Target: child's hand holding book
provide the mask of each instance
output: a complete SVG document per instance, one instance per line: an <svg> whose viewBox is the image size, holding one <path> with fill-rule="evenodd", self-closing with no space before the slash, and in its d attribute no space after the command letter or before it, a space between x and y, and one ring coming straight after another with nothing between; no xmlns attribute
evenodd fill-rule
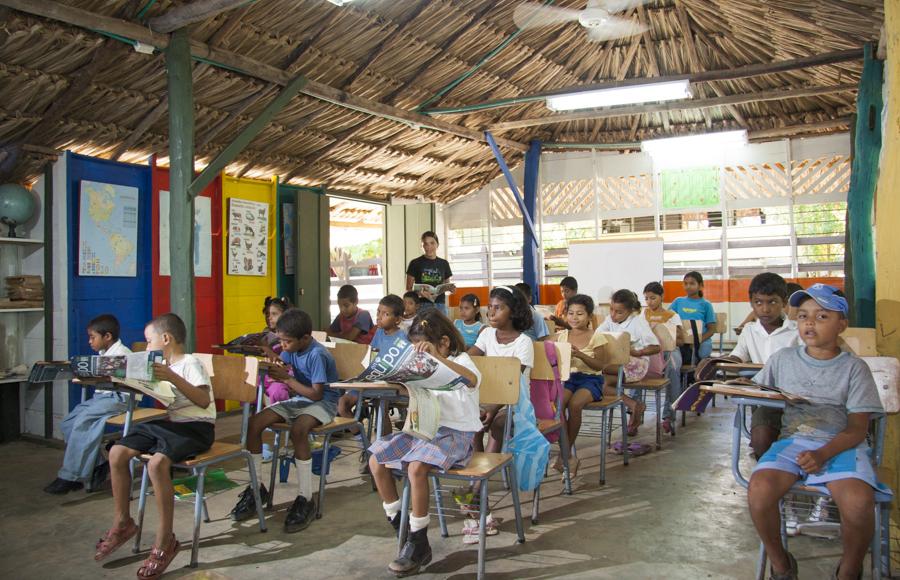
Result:
<svg viewBox="0 0 900 580"><path fill-rule="evenodd" d="M174 383L179 376L167 365L163 363L155 362L152 364L153 378L155 380L162 380Z"/></svg>

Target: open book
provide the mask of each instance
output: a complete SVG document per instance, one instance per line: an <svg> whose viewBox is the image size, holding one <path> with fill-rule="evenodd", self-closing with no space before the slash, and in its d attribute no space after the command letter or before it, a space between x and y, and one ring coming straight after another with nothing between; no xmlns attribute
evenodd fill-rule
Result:
<svg viewBox="0 0 900 580"><path fill-rule="evenodd" d="M416 352L411 343L397 336L393 344L379 353L362 374L355 378L337 384L343 388L351 388L355 385L368 385L380 383L399 383L406 387L409 394L409 404L407 417L403 431L415 437L427 440L433 439L440 425L440 403L434 391L444 391L467 387L468 381L427 352Z"/></svg>
<svg viewBox="0 0 900 580"><path fill-rule="evenodd" d="M242 335L232 340L227 343L213 346L215 348L238 354L245 354L258 355L262 354L262 345L266 343L266 332L250 333Z"/></svg>
<svg viewBox="0 0 900 580"><path fill-rule="evenodd" d="M673 410L703 413L714 395L718 394L774 400L782 400L790 404L807 403L808 401L802 397L782 390L776 387L757 384L746 378L738 378L726 381L708 380L692 383L671 405Z"/></svg>
<svg viewBox="0 0 900 580"><path fill-rule="evenodd" d="M429 292L433 295L432 301L439 296L449 291L452 291L454 287L454 283L446 283L434 286L427 284L414 284L412 290L415 292Z"/></svg>

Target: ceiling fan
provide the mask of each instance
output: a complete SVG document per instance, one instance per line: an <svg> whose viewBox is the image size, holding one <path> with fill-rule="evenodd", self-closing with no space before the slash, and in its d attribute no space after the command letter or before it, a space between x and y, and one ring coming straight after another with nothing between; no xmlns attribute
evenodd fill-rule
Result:
<svg viewBox="0 0 900 580"><path fill-rule="evenodd" d="M588 39L595 42L638 35L647 30L647 26L615 15L615 14L647 3L651 0L588 0L586 9L582 10L549 6L532 2L525 2L517 6L513 15L514 22L520 29L530 29L578 21L587 31Z"/></svg>

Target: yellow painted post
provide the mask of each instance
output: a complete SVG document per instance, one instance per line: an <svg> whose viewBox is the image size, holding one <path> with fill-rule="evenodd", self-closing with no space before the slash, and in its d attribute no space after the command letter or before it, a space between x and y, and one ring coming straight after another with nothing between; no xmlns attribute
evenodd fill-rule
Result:
<svg viewBox="0 0 900 580"><path fill-rule="evenodd" d="M900 4L894 0L885 0L885 17L884 32L887 43L887 58L884 72L887 89L885 107L887 114L883 139L879 180L877 186L875 219L876 227L876 324L877 349L880 355L900 357L900 258L900 228L896 228L896 220L900 213ZM894 472L893 481L886 481L897 495L900 490L900 418L895 416L889 419L885 445L884 464ZM892 511L891 548L892 570L900 569L900 501L895 500Z"/></svg>
<svg viewBox="0 0 900 580"><path fill-rule="evenodd" d="M275 248L276 230L275 226L276 180L267 181L233 178L222 173L222 189L223 201L222 205L223 249L223 280L222 284L223 302L223 338L227 341L246 333L259 332L266 326L262 312L265 297L277 295L276 257ZM265 276L229 275L228 265L231 237L229 229L229 206L232 198L269 204L268 218L267 267ZM225 405L226 412L238 408L238 403L229 400Z"/></svg>

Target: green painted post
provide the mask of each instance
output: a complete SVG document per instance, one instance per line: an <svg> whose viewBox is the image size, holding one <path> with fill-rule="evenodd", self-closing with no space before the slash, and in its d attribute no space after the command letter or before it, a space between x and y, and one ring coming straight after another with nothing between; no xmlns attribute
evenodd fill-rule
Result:
<svg viewBox="0 0 900 580"><path fill-rule="evenodd" d="M852 286L851 326L874 328L875 324L875 263L873 233L873 214L875 190L878 177L878 165L882 141L881 116L883 105L882 87L884 74L883 63L873 57L871 44L867 44L864 49L865 58L857 98L857 115L850 187L848 195L848 235L852 259L847 279L848 286Z"/></svg>
<svg viewBox="0 0 900 580"><path fill-rule="evenodd" d="M169 114L170 198L170 210L169 214L171 270L170 285L170 310L181 317L187 329L186 351L192 353L195 347L195 308L193 254L193 198L189 192L193 176L193 161L194 117L192 87L192 65L190 51L190 39L187 29L182 28L172 33L170 43L166 50L166 60L168 76Z"/></svg>

